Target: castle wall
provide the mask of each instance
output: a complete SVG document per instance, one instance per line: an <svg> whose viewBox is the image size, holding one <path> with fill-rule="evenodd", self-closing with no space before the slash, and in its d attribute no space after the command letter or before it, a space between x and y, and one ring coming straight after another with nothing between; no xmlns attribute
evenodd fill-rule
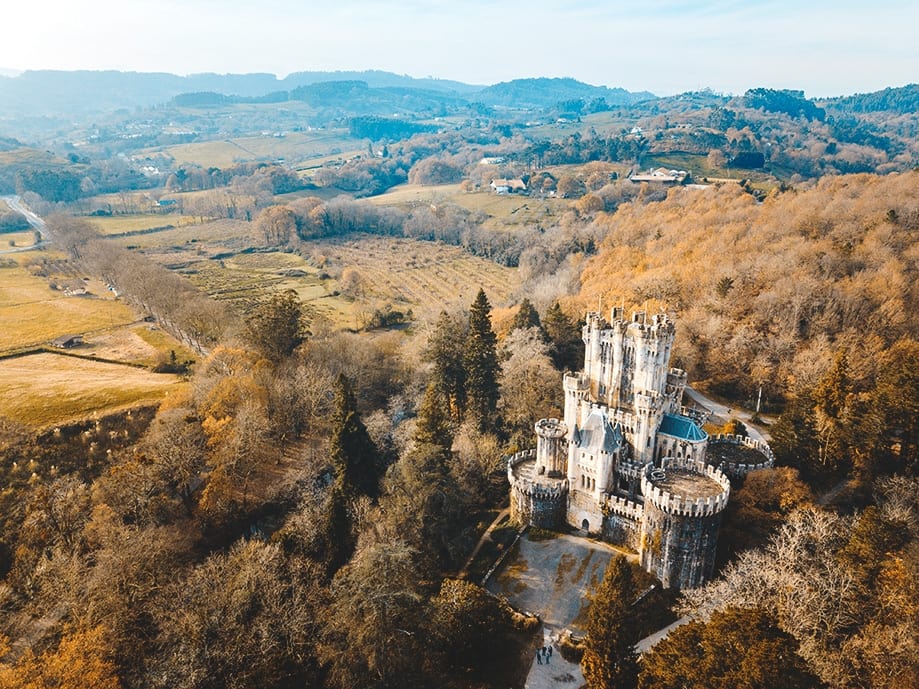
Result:
<svg viewBox="0 0 919 689"><path fill-rule="evenodd" d="M703 497L674 495L654 485L655 473L662 471L649 464L642 478L642 492L645 498L641 520L639 550L641 566L659 578L665 588L693 588L702 585L711 575L714 567L717 539L722 514L730 496L730 482L726 475L714 468L688 460L665 462L665 467L690 471L717 483L720 489L716 494L708 494Z"/></svg>
<svg viewBox="0 0 919 689"><path fill-rule="evenodd" d="M550 480L542 481L538 478L525 476L525 468L529 471L536 469L536 450L527 450L513 455L508 461L508 479L511 485L510 498L511 519L519 524L530 524L539 528L556 529L564 524L568 497L568 482L564 480Z"/></svg>
<svg viewBox="0 0 919 689"><path fill-rule="evenodd" d="M646 500L640 528L639 552L642 567L659 578L665 588L694 588L703 584L713 572L717 539L721 521L721 512L697 517L667 513L651 502Z"/></svg>

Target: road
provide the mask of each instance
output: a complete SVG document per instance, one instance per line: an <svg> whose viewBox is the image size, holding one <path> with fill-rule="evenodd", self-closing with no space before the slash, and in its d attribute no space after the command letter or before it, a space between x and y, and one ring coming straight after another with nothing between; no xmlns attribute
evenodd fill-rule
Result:
<svg viewBox="0 0 919 689"><path fill-rule="evenodd" d="M684 392L692 401L698 405L706 408L711 411L713 415L722 417L726 420L732 417L736 417L746 425L749 437L768 443L769 439L768 433L752 424L752 413L742 409L731 407L713 400L694 389L687 387Z"/></svg>
<svg viewBox="0 0 919 689"><path fill-rule="evenodd" d="M32 228L38 232L41 237L41 241L30 246L1 251L0 253L14 253L36 249L47 245L51 239L45 221L26 206L18 195L0 196L0 197L12 211L18 212L24 216Z"/></svg>

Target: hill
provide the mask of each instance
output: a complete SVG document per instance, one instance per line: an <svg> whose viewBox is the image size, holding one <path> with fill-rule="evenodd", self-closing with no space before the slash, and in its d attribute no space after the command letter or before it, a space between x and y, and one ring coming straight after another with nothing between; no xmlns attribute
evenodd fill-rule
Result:
<svg viewBox="0 0 919 689"><path fill-rule="evenodd" d="M499 83L485 88L470 96L486 105L522 108L544 108L556 106L559 102L580 99L587 101L603 99L610 105L626 105L654 98L654 94L647 92L632 93L621 88L608 88L604 86L594 86L569 78L528 78Z"/></svg>

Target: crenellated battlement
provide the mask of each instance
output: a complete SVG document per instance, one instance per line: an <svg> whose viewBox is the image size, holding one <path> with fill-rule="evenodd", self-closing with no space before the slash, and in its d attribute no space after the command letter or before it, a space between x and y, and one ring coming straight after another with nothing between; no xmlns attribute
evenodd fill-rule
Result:
<svg viewBox="0 0 919 689"><path fill-rule="evenodd" d="M614 514L638 522L642 515L643 508L639 503L620 497L607 494L604 494L601 508L605 514Z"/></svg>
<svg viewBox="0 0 919 689"><path fill-rule="evenodd" d="M665 461L664 467L647 466L641 480L641 490L646 500L665 513L682 516L705 517L720 513L727 505L730 493L730 481L723 472L713 467L689 460L681 460ZM684 480L679 482L685 489L683 494L678 494L660 487L667 484L668 469L680 472ZM692 495L697 492L705 492L705 495ZM707 479L717 485L712 486Z"/></svg>
<svg viewBox="0 0 919 689"><path fill-rule="evenodd" d="M720 459L717 463L717 467L733 478L741 478L752 471L771 468L775 465L775 457L769 445L761 440L734 434L718 434L709 437L708 453L710 457L718 453L718 446L726 445L747 448L759 453L762 457L762 461L737 461L733 459Z"/></svg>
<svg viewBox="0 0 919 689"><path fill-rule="evenodd" d="M536 422L535 426L535 430L538 436L549 439L558 439L564 437L567 433L567 429L563 421L555 418L544 418Z"/></svg>

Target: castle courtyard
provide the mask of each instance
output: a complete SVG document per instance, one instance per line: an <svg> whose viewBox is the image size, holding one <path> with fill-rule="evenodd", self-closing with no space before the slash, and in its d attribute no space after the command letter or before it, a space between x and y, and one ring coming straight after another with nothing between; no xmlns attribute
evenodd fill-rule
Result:
<svg viewBox="0 0 919 689"><path fill-rule="evenodd" d="M587 605L586 594L599 583L611 558L616 555L623 555L637 562L637 556L598 541L568 534L557 534L545 540L531 540L526 534L519 540L516 552L493 577L486 586L490 591L507 599L515 608L537 614L543 623L543 644L554 646L549 665L537 664L534 654L525 689L548 689L552 687L578 687L584 684L579 665L566 662L560 655L557 640L567 629L576 635L582 635Z"/></svg>

